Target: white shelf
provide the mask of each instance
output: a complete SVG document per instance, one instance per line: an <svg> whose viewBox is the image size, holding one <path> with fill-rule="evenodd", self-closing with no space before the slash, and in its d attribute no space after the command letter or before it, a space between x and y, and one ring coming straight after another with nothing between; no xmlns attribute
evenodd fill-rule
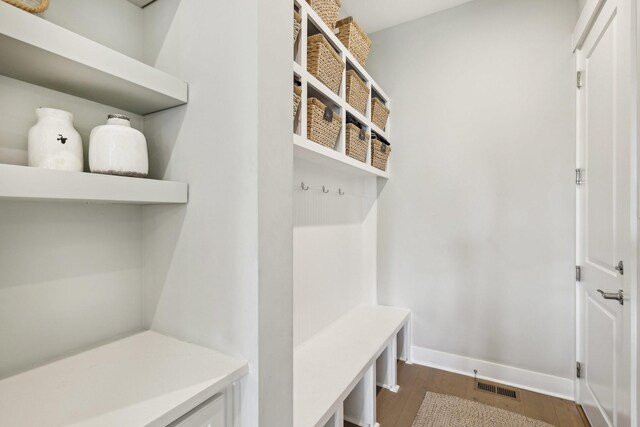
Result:
<svg viewBox="0 0 640 427"><path fill-rule="evenodd" d="M298 135L294 135L294 155L299 158L334 169L355 175L362 176L376 176L381 178L388 179L389 175L388 171L382 171L372 166L347 156L339 152L309 140Z"/></svg>
<svg viewBox="0 0 640 427"><path fill-rule="evenodd" d="M0 200L53 201L68 201L91 202L137 204L183 204L188 202L188 185L184 183L167 181L74 172L59 171L23 166L0 164Z"/></svg>
<svg viewBox="0 0 640 427"><path fill-rule="evenodd" d="M0 74L13 78L139 114L146 114L188 103L188 85L175 77L24 11L0 1Z"/></svg>
<svg viewBox="0 0 640 427"><path fill-rule="evenodd" d="M366 117L343 99L306 70L302 70L298 64L294 62L294 73L299 75L303 84L307 83L315 90L330 100L341 109L346 111L366 126L380 135L388 141L390 141L387 132L382 130L372 122L370 118Z"/></svg>
<svg viewBox="0 0 640 427"><path fill-rule="evenodd" d="M379 127L372 123L369 124L370 129L377 133L378 135L382 136L385 140L389 141L389 138L386 132L380 129Z"/></svg>
<svg viewBox="0 0 640 427"><path fill-rule="evenodd" d="M147 331L0 381L0 426L54 426L70 425L87 427L104 426L165 426L240 379L249 371L246 361L233 358L209 349L180 341L151 331Z"/></svg>

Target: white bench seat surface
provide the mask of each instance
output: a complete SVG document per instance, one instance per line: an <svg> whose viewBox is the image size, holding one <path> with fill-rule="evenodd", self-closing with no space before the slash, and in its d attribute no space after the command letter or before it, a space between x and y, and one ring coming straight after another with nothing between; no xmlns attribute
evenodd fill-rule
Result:
<svg viewBox="0 0 640 427"><path fill-rule="evenodd" d="M357 307L299 346L294 350L294 427L314 427L330 416L337 403L345 398L373 361L381 354L390 338L396 335L409 318L410 310L392 307L367 305Z"/></svg>
<svg viewBox="0 0 640 427"><path fill-rule="evenodd" d="M43 426L165 426L207 399L222 391L230 384L244 376L248 370L246 361L230 357L210 349L180 341L152 331L146 331L5 379L0 382L0 426L24 427Z"/></svg>

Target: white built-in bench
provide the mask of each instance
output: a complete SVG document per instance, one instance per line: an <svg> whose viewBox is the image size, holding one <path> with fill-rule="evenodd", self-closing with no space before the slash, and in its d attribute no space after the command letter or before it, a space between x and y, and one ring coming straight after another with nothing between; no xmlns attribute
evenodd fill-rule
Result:
<svg viewBox="0 0 640 427"><path fill-rule="evenodd" d="M106 427L114 426L189 427L208 425L212 427L231 427L239 424L239 380L248 373L248 363L244 360L230 357L210 349L188 343L151 331L145 331L76 355L71 356L0 381L0 426L22 427L43 426Z"/></svg>
<svg viewBox="0 0 640 427"><path fill-rule="evenodd" d="M398 388L396 374L397 359L408 361L410 345L410 311L406 309L381 306L358 306L294 350L294 427L342 427L345 420L357 425L371 427L376 426L376 384L396 392Z"/></svg>

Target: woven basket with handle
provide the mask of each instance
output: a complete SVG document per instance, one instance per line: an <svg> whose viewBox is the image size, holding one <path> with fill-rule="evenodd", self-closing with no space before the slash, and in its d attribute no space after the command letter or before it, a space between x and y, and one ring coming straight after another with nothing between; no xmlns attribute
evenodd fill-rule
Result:
<svg viewBox="0 0 640 427"><path fill-rule="evenodd" d="M342 75L345 67L344 63L338 54L322 34L318 34L308 38L307 68L310 73L323 83L330 89L337 94L339 91L342 79Z"/></svg>
<svg viewBox="0 0 640 427"><path fill-rule="evenodd" d="M369 144L370 134L365 132L361 129L352 123L347 123L346 128L346 155L361 162L366 162L367 149Z"/></svg>
<svg viewBox="0 0 640 427"><path fill-rule="evenodd" d="M49 0L2 0L9 4L31 13L41 13L47 10L49 6Z"/></svg>
<svg viewBox="0 0 640 427"><path fill-rule="evenodd" d="M301 101L302 89L294 84L293 89L293 102L294 106L293 115L293 119L295 120Z"/></svg>
<svg viewBox="0 0 640 427"><path fill-rule="evenodd" d="M372 100L372 122L382 130L386 129L386 125L390 111L380 99L374 97Z"/></svg>
<svg viewBox="0 0 640 427"><path fill-rule="evenodd" d="M369 89L365 83L354 70L348 70L346 74L346 101L357 110L364 115L366 111L366 107L369 97Z"/></svg>
<svg viewBox="0 0 640 427"><path fill-rule="evenodd" d="M327 25L330 29L334 29L336 24L337 19L340 12L341 4L341 0L308 0L308 2L311 7Z"/></svg>
<svg viewBox="0 0 640 427"><path fill-rule="evenodd" d="M371 144L372 166L376 168L381 170L386 171L388 159L391 152L391 146L384 143L381 140L374 138L371 139Z"/></svg>
<svg viewBox="0 0 640 427"><path fill-rule="evenodd" d="M372 46L372 41L364 31L351 16L337 22L336 27L337 37L353 55L362 66L365 66Z"/></svg>
<svg viewBox="0 0 640 427"><path fill-rule="evenodd" d="M294 28L293 40L294 44L296 43L301 27L301 17L298 13L294 11L294 18L293 22Z"/></svg>
<svg viewBox="0 0 640 427"><path fill-rule="evenodd" d="M342 125L342 118L316 98L308 98L307 121L307 138L312 141L332 149L335 149Z"/></svg>

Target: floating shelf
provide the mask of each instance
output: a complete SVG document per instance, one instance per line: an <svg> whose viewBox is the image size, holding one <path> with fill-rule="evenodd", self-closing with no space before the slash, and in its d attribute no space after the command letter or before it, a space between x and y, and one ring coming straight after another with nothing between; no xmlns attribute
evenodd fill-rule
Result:
<svg viewBox="0 0 640 427"><path fill-rule="evenodd" d="M188 202L188 185L184 183L167 181L74 172L59 171L23 166L0 164L0 200L50 201L111 203L134 204L183 204Z"/></svg>
<svg viewBox="0 0 640 427"><path fill-rule="evenodd" d="M175 77L38 17L0 1L0 74L23 81L66 93L142 115L188 103L188 85Z"/></svg>
<svg viewBox="0 0 640 427"><path fill-rule="evenodd" d="M248 366L246 361L230 357L210 349L191 344L151 331L146 331L5 379L0 380L0 425L5 426L110 426L166 426L247 374Z"/></svg>
<svg viewBox="0 0 640 427"><path fill-rule="evenodd" d="M294 155L299 158L337 170L354 175L361 176L376 176L381 178L388 179L389 175L388 171L382 171L368 164L359 161L339 152L309 140L298 135L294 135Z"/></svg>

